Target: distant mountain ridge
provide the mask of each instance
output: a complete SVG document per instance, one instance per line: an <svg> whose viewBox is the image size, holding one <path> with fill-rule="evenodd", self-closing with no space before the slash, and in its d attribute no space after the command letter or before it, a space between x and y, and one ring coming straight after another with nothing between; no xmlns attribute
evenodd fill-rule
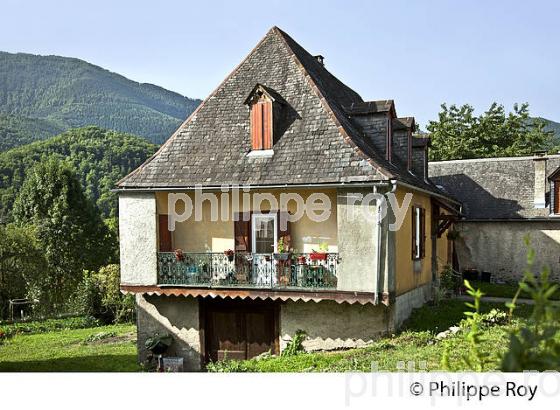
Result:
<svg viewBox="0 0 560 410"><path fill-rule="evenodd" d="M42 123L39 128L43 130L51 128L56 131L49 136L71 128L93 125L142 136L152 142L160 144L168 138L194 109L200 104L201 100L189 98L155 85L135 82L125 77L79 59L55 56L42 56L29 54L0 52L0 115L12 125L17 124L25 133L33 119L41 119ZM31 140L44 138L44 133L34 133ZM0 150L3 145L10 147L19 145L0 141Z"/></svg>
<svg viewBox="0 0 560 410"><path fill-rule="evenodd" d="M560 123L540 117L537 117L542 120L546 123L545 130L546 131L551 131L554 133L555 139L560 145Z"/></svg>

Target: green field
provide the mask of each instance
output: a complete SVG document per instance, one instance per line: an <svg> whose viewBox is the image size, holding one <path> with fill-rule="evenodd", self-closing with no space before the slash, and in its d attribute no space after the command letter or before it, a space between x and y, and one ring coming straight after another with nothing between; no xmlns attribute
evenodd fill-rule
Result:
<svg viewBox="0 0 560 410"><path fill-rule="evenodd" d="M141 370L136 361L136 329L134 325L126 324L80 329L69 329L50 331L46 333L32 334L17 334L0 345L0 371L46 372L51 371L62 372L66 371L111 372L119 371L126 372Z"/></svg>

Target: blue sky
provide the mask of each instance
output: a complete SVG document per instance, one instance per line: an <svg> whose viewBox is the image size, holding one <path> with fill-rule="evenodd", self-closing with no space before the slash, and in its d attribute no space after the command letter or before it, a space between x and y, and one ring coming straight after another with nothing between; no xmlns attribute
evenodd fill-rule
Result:
<svg viewBox="0 0 560 410"><path fill-rule="evenodd" d="M143 1L96 0L76 1L2 0L0 19L0 51L70 56L83 59L141 82L150 82L191 97L205 98L241 60L273 25L279 26L313 54L324 54L327 68L366 99L395 99L398 115L414 115L423 127L436 116L441 103L470 103L480 112L496 100L510 109L514 102L529 102L532 114L560 121L560 2L554 1L324 1L179 1L171 0Z"/></svg>

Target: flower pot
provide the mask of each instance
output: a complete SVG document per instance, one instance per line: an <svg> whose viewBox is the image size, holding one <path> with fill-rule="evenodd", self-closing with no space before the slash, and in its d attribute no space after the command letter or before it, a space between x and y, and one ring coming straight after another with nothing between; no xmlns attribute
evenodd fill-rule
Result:
<svg viewBox="0 0 560 410"><path fill-rule="evenodd" d="M313 261L323 261L327 259L327 253L318 252L314 252L310 254L310 259Z"/></svg>
<svg viewBox="0 0 560 410"><path fill-rule="evenodd" d="M176 250L175 253L176 261L180 262L184 261L185 258L183 253L182 250Z"/></svg>
<svg viewBox="0 0 560 410"><path fill-rule="evenodd" d="M289 259L290 255L289 253L274 253L273 255L276 260L281 261L285 261Z"/></svg>

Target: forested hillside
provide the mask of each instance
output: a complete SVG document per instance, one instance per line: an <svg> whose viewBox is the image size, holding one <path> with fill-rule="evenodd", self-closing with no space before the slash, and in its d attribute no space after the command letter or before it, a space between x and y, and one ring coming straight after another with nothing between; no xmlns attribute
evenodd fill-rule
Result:
<svg viewBox="0 0 560 410"><path fill-rule="evenodd" d="M19 192L26 175L26 171L37 163L52 157L63 160L71 164L75 169L86 193L98 206L104 217L111 217L116 216L117 202L115 194L110 191L118 180L136 168L155 152L157 146L141 138L129 134L101 129L97 127L87 127L78 129L74 129L44 141L39 141L0 153L0 222L6 222L12 219L10 215L15 198Z"/></svg>
<svg viewBox="0 0 560 410"><path fill-rule="evenodd" d="M61 133L64 129L46 120L29 118L23 116L8 114L0 114L0 152L5 151L11 148L27 144L38 140L42 140L54 135Z"/></svg>
<svg viewBox="0 0 560 410"><path fill-rule="evenodd" d="M17 141L24 143L30 139L26 135L32 135L31 139L39 139L46 134L34 131L38 128L52 135L62 130L92 125L142 136L155 143L161 143L171 135L179 125L199 104L200 100L191 99L151 84L143 84L132 81L120 75L78 59L55 56L42 56L19 53L15 54L0 52L0 113L17 116L19 122L13 142L9 138L14 132L0 131L0 148L15 146ZM42 123L36 125L27 119L42 119Z"/></svg>

